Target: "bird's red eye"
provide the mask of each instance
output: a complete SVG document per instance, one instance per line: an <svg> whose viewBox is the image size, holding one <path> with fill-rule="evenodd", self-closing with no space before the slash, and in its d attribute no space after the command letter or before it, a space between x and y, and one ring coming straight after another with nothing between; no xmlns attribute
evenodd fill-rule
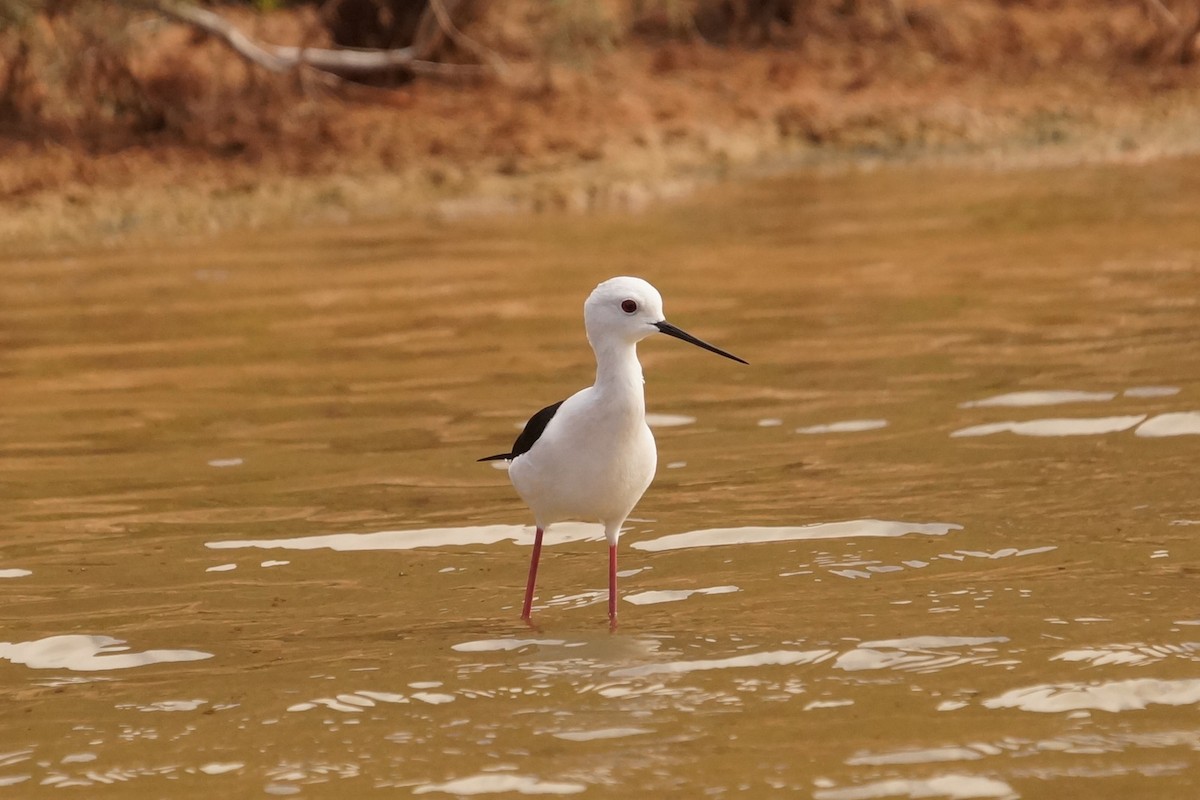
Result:
<svg viewBox="0 0 1200 800"><path fill-rule="evenodd" d="M638 310L638 305L633 299L626 299L621 304L621 308L625 313L632 314Z"/></svg>

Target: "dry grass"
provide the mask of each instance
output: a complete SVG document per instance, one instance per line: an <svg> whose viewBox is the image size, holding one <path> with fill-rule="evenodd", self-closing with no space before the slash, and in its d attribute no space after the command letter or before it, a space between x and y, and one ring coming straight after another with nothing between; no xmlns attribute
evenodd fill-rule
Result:
<svg viewBox="0 0 1200 800"><path fill-rule="evenodd" d="M1166 16L1149 0L530 0L494 1L467 31L473 39L502 56L512 69L508 81L450 85L421 79L392 87L325 86L302 71L277 76L249 66L220 44L149 13L112 0L0 0L0 191L11 217L56 215L114 229L154 227L155 198L189 192L198 208L174 228L203 228L203 202L241 208L234 215L209 214L218 226L302 216L288 198L307 193L310 207L339 207L328 185L356 211L371 204L361 185L385 198L470 193L493 178L564 175L640 172L662 176L677 168L738 162L797 147L883 152L996 142L1008 137L1058 142L1076 125L1141 115L1148 125L1200 91L1200 67L1195 64L1200 7L1189 0L1165 0ZM332 39L318 6L306 5L263 14L243 5L217 7L253 35L270 42L326 46ZM94 210L118 195L129 199L127 215ZM253 197L276 211L254 214ZM319 188L300 192L297 180Z"/></svg>
<svg viewBox="0 0 1200 800"><path fill-rule="evenodd" d="M509 58L548 69L557 63L586 69L617 48L682 42L774 48L791 52L812 67L835 68L856 65L867 81L904 69L905 63L1008 75L1051 69L1115 71L1191 63L1196 57L1200 7L1181 0L1159 3L1118 0L612 0L541 0L498 4L472 31ZM218 155L261 156L266 149L303 141L330 147L323 88L300 72L279 77L248 66L218 45L128 5L110 0L0 0L0 135L29 142L67 144L98 152L161 141L201 148ZM234 19L265 40L327 45L326 18L312 5L261 16L244 7L225 8ZM1166 7L1169 17L1152 11Z"/></svg>
<svg viewBox="0 0 1200 800"><path fill-rule="evenodd" d="M300 75L276 76L252 68L201 38L133 6L102 0L67 0L63 2L3 0L0 17L8 22L0 37L0 108L5 109L3 135L35 144L75 145L97 153L158 141L195 145L220 154L252 147L263 137L287 136L289 128L308 127L313 109L312 94ZM311 13L279 17L273 28L303 41L312 27ZM249 22L255 18L244 11L239 15Z"/></svg>

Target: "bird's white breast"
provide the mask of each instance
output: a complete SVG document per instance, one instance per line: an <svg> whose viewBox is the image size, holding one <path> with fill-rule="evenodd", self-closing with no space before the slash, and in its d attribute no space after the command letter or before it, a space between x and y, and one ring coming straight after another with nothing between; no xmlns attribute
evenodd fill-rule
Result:
<svg viewBox="0 0 1200 800"><path fill-rule="evenodd" d="M532 448L511 463L509 475L516 490L533 511L540 526L566 519L597 521L619 525L634 507L653 479L657 458L653 436L644 419L644 401L640 392L628 393L616 403L611 396L605 397L593 386L577 393L564 402Z"/></svg>

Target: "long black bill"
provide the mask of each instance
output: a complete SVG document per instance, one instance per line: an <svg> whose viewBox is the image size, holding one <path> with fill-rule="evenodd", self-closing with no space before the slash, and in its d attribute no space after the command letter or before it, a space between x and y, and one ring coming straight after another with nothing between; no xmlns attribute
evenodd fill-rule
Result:
<svg viewBox="0 0 1200 800"><path fill-rule="evenodd" d="M697 338L664 320L654 324L660 332L697 346L714 353L743 364L750 363L730 353L720 349Z"/></svg>

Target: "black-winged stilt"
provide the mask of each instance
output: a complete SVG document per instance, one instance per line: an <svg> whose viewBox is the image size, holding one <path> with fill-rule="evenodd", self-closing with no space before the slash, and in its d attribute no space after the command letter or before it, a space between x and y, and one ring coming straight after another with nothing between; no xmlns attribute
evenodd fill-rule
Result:
<svg viewBox="0 0 1200 800"><path fill-rule="evenodd" d="M478 461L510 460L509 476L518 493L534 513L536 531L521 619L529 622L544 531L553 523L570 519L602 522L609 547L609 626L617 627L617 543L623 524L653 479L657 460L655 441L645 418L644 379L636 351L637 343L655 333L664 333L743 364L749 363L685 332L664 320L662 297L652 285L638 277L616 277L598 284L584 304L585 329L598 364L595 383L564 400L542 409L531 417L509 452L483 458Z"/></svg>

